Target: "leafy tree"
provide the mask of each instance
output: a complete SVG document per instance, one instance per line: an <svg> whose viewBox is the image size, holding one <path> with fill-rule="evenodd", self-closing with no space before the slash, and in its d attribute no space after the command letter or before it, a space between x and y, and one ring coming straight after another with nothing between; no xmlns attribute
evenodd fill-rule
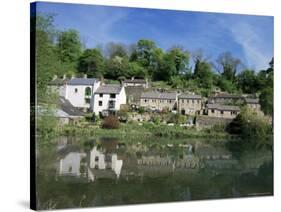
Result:
<svg viewBox="0 0 281 212"><path fill-rule="evenodd" d="M197 60L195 66L194 73L194 77L196 81L197 81L199 86L204 88L211 89L213 85L213 73L210 64L204 61Z"/></svg>
<svg viewBox="0 0 281 212"><path fill-rule="evenodd" d="M175 75L180 74L186 73L187 69L188 69L189 61L189 52L181 50L183 49L177 47L175 48L170 49L168 53L167 52L167 57L171 58L174 62L175 68L176 68L176 72Z"/></svg>
<svg viewBox="0 0 281 212"><path fill-rule="evenodd" d="M156 44L152 41L142 39L144 40L139 40L137 44L136 53L137 61L142 65L145 67L149 67L152 63L152 61L153 53L156 48Z"/></svg>
<svg viewBox="0 0 281 212"><path fill-rule="evenodd" d="M260 100L261 108L265 114L273 116L273 92L274 68L274 62L273 58L269 64L270 66L266 71L262 71L260 74L260 84L262 81L261 89Z"/></svg>
<svg viewBox="0 0 281 212"><path fill-rule="evenodd" d="M59 59L63 62L72 63L76 63L81 54L82 45L80 39L79 32L75 30L67 30L69 31L64 31L59 33L58 37L58 41L57 45L58 55Z"/></svg>
<svg viewBox="0 0 281 212"><path fill-rule="evenodd" d="M59 69L59 64L55 52L54 46L52 42L54 30L52 20L54 19L50 16L46 17L45 16L31 17L36 19L36 29L35 27L36 32L35 47L36 77L37 97L39 102L46 100L47 86L49 82L57 72ZM35 25L35 20L34 22L30 22Z"/></svg>
<svg viewBox="0 0 281 212"><path fill-rule="evenodd" d="M267 134L271 134L271 127L270 125L263 116L257 114L251 110L246 107L243 107L240 113L233 121L228 127L227 129L230 133L239 134L243 136L245 138L266 138ZM256 139L257 141L260 139Z"/></svg>
<svg viewBox="0 0 281 212"><path fill-rule="evenodd" d="M147 70L136 62L129 62L127 66L127 75L125 76L130 77L144 78L147 77Z"/></svg>
<svg viewBox="0 0 281 212"><path fill-rule="evenodd" d="M273 89L272 87L268 87L263 89L260 95L260 100L261 108L264 113L268 115L273 115Z"/></svg>
<svg viewBox="0 0 281 212"><path fill-rule="evenodd" d="M218 87L223 91L225 91L229 93L235 93L237 91L237 87L236 86L232 81L224 79L225 78L220 78L218 82Z"/></svg>
<svg viewBox="0 0 281 212"><path fill-rule="evenodd" d="M108 60L106 64L106 73L105 71L106 77L107 77L111 79L118 79L118 77L125 76L127 75L127 71L128 61L126 58L118 57L120 56L116 56L113 58Z"/></svg>
<svg viewBox="0 0 281 212"><path fill-rule="evenodd" d="M256 93L259 88L257 77L254 71L252 70L248 70L248 69L243 71L237 76L238 80L238 84L239 88L241 88L244 93Z"/></svg>
<svg viewBox="0 0 281 212"><path fill-rule="evenodd" d="M86 74L90 77L98 77L104 74L105 62L104 58L99 49L86 49L82 54L79 59L78 68L79 71Z"/></svg>

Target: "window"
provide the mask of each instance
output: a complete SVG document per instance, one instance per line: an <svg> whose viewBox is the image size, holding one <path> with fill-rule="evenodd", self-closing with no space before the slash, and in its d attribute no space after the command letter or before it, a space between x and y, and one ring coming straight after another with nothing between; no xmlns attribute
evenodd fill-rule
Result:
<svg viewBox="0 0 281 212"><path fill-rule="evenodd" d="M99 94L99 97L103 97L103 94Z"/></svg>
<svg viewBox="0 0 281 212"><path fill-rule="evenodd" d="M90 87L86 87L85 90L85 96L90 96L91 94L91 88Z"/></svg>
<svg viewBox="0 0 281 212"><path fill-rule="evenodd" d="M102 101L100 101L98 102L99 106L102 106Z"/></svg>
<svg viewBox="0 0 281 212"><path fill-rule="evenodd" d="M85 98L85 102L86 104L90 104L91 99L89 98Z"/></svg>
<svg viewBox="0 0 281 212"><path fill-rule="evenodd" d="M197 100L198 105L200 102L200 100Z"/></svg>
<svg viewBox="0 0 281 212"><path fill-rule="evenodd" d="M224 114L224 111L221 111L221 114Z"/></svg>
<svg viewBox="0 0 281 212"><path fill-rule="evenodd" d="M116 98L116 94L110 94L110 98Z"/></svg>
<svg viewBox="0 0 281 212"><path fill-rule="evenodd" d="M212 108L211 113L215 113L214 108L213 110Z"/></svg>
<svg viewBox="0 0 281 212"><path fill-rule="evenodd" d="M149 101L146 99L143 101L146 103Z"/></svg>
<svg viewBox="0 0 281 212"><path fill-rule="evenodd" d="M99 162L99 159L97 155L95 158L96 163L98 160Z"/></svg>
<svg viewBox="0 0 281 212"><path fill-rule="evenodd" d="M192 100L192 103L194 103L194 100Z"/></svg>
<svg viewBox="0 0 281 212"><path fill-rule="evenodd" d="M167 99L168 103L172 103L172 100L168 100Z"/></svg>
<svg viewBox="0 0 281 212"><path fill-rule="evenodd" d="M156 102L155 98L154 100L153 98L152 102Z"/></svg>
<svg viewBox="0 0 281 212"><path fill-rule="evenodd" d="M182 103L184 103L184 100L182 98Z"/></svg>
<svg viewBox="0 0 281 212"><path fill-rule="evenodd" d="M78 91L78 88L75 88L75 93L79 92Z"/></svg>

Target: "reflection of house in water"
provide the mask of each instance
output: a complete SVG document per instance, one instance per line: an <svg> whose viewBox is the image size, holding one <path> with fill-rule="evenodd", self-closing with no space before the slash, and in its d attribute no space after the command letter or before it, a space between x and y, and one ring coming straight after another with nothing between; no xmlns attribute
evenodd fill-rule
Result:
<svg viewBox="0 0 281 212"><path fill-rule="evenodd" d="M84 166L82 159L86 157L86 153L82 153L79 151L72 151L70 152L66 152L59 162L59 175L63 176L64 175L75 176L79 177L79 176L84 173L81 173L81 166Z"/></svg>
<svg viewBox="0 0 281 212"><path fill-rule="evenodd" d="M108 176L112 176L112 173L105 173L109 171L108 169L111 169L117 177L118 178L119 178L121 171L123 163L123 161L118 159L117 154L115 153L104 153L101 151L97 150L97 147L95 147L91 150L90 155L90 168L92 172L94 178L101 176L104 177Z"/></svg>

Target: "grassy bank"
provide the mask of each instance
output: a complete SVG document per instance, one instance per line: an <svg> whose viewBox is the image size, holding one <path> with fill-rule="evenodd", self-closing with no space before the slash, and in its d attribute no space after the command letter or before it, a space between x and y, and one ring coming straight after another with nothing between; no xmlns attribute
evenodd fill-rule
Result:
<svg viewBox="0 0 281 212"><path fill-rule="evenodd" d="M138 138L143 137L143 138L152 136L162 138L160 137L169 138L197 138L220 139L229 139L233 137L229 134L223 131L207 130L203 130L199 131L194 128L189 128L187 129L176 125L174 126L161 125L157 125L150 123L145 123L140 125L133 123L122 123L118 129L104 129L97 125L89 124L83 124L78 126L66 125L63 129L61 133L62 135L83 136L89 135L90 136L95 136L118 137L126 137L133 136Z"/></svg>

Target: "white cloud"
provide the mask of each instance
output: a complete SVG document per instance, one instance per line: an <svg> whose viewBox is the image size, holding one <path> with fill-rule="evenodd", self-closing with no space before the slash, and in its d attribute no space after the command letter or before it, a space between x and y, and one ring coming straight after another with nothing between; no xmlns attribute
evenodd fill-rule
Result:
<svg viewBox="0 0 281 212"><path fill-rule="evenodd" d="M233 23L229 25L225 26L232 34L235 41L242 47L245 57L247 64L245 64L247 67L252 68L258 71L259 70L268 68L268 64L273 54L268 47L271 42L274 42L271 40L266 40L264 36L262 36L259 34L261 30L260 30L256 28L252 25L248 23L244 22L239 22L237 23Z"/></svg>

